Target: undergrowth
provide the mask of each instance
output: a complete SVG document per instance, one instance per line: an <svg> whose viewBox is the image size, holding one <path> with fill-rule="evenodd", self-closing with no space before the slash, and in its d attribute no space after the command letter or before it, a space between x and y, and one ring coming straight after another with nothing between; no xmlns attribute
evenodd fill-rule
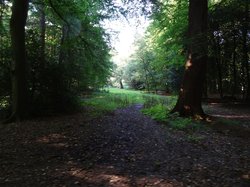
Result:
<svg viewBox="0 0 250 187"><path fill-rule="evenodd" d="M119 108L123 108L134 104L143 104L143 100L140 92L136 91L123 90L117 89L111 89L108 91L98 92L82 100L82 105L88 107L92 107L93 109L92 115L96 117L100 116L106 113L111 112Z"/></svg>
<svg viewBox="0 0 250 187"><path fill-rule="evenodd" d="M119 89L112 88L107 91L95 93L91 97L83 99L82 105L94 108L92 113L93 117L97 117L109 112L111 112L119 108L123 108L135 104L143 104L142 113L149 116L155 120L161 122L163 122L170 126L171 128L180 130L183 129L191 130L192 131L200 127L200 125L198 125L190 118L182 118L175 114L170 114L169 112L173 107L176 102L176 96L163 96L152 94L147 94L136 91L131 90Z"/></svg>
<svg viewBox="0 0 250 187"><path fill-rule="evenodd" d="M157 121L166 123L169 126L174 129L181 130L183 129L193 131L201 127L199 124L192 119L190 118L185 118L179 117L176 113L174 114L170 114L170 110L171 110L173 106L173 101L171 105L168 105L158 104L148 108L144 108L142 111L144 114L150 116Z"/></svg>

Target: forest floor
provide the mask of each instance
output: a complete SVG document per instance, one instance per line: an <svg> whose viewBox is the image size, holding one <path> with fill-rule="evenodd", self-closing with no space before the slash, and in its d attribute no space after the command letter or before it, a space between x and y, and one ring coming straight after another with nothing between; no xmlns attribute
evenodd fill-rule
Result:
<svg viewBox="0 0 250 187"><path fill-rule="evenodd" d="M72 115L41 119L5 125L0 125L0 186L83 186L96 187L100 186L115 187L136 187L157 186L161 187L182 186L222 186L245 187L250 186L250 140L249 136L250 110L241 106L237 108L218 104L206 106L207 112L218 117L234 118L240 123L239 128L228 128L217 122L209 124L203 124L204 128L193 131L176 130L154 121L140 112L142 105L137 104L129 107L117 110L98 119L89 119L85 112Z"/></svg>

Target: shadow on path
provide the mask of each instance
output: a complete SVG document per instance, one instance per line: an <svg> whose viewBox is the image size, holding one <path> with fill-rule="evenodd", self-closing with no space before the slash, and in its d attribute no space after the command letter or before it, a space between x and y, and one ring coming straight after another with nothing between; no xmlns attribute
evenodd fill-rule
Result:
<svg viewBox="0 0 250 187"><path fill-rule="evenodd" d="M213 131L199 132L191 135L181 131L176 131L163 126L140 113L141 105L135 105L124 109L120 109L111 114L99 119L86 122L84 114L79 114L37 122L33 121L8 126L0 126L0 186L87 186L92 187L105 186L109 187L158 186L166 187L173 186L249 186L250 159L249 140L238 137L228 137ZM199 142L194 138L199 136Z"/></svg>

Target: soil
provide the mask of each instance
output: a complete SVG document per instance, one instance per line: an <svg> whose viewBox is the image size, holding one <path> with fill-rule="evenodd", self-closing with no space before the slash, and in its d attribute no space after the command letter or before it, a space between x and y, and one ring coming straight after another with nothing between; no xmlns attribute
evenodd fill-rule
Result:
<svg viewBox="0 0 250 187"><path fill-rule="evenodd" d="M137 187L155 186L159 187L186 186L209 186L213 187L222 186L245 187L250 186L250 141L249 136L241 136L241 132L235 134L230 134L230 129L203 128L195 131L189 132L171 129L168 125L160 124L139 112L143 105L135 105L124 109L120 109L99 119L90 120L84 112L68 116L61 116L52 118L42 119L4 125L0 125L0 186L69 186L104 187ZM205 110L216 114L229 116L234 115L225 110L219 114L220 106L208 105ZM244 118L237 118L238 121L243 120L240 129L244 132L248 132L249 120ZM245 114L249 116L250 111L243 109Z"/></svg>

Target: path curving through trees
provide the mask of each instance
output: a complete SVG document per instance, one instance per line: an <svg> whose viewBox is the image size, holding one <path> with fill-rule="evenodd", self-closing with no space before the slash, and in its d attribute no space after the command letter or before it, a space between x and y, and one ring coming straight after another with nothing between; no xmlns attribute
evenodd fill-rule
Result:
<svg viewBox="0 0 250 187"><path fill-rule="evenodd" d="M250 139L238 137L220 133L212 129L202 130L191 133L175 130L160 124L145 116L140 111L143 105L134 105L114 112L101 118L93 120L88 120L84 113L44 120L41 122L31 121L20 124L12 124L8 126L1 126L0 133L0 171L0 185L15 186L22 184L26 186L88 186L92 187L105 186L115 187L152 186L249 186L250 156Z"/></svg>

